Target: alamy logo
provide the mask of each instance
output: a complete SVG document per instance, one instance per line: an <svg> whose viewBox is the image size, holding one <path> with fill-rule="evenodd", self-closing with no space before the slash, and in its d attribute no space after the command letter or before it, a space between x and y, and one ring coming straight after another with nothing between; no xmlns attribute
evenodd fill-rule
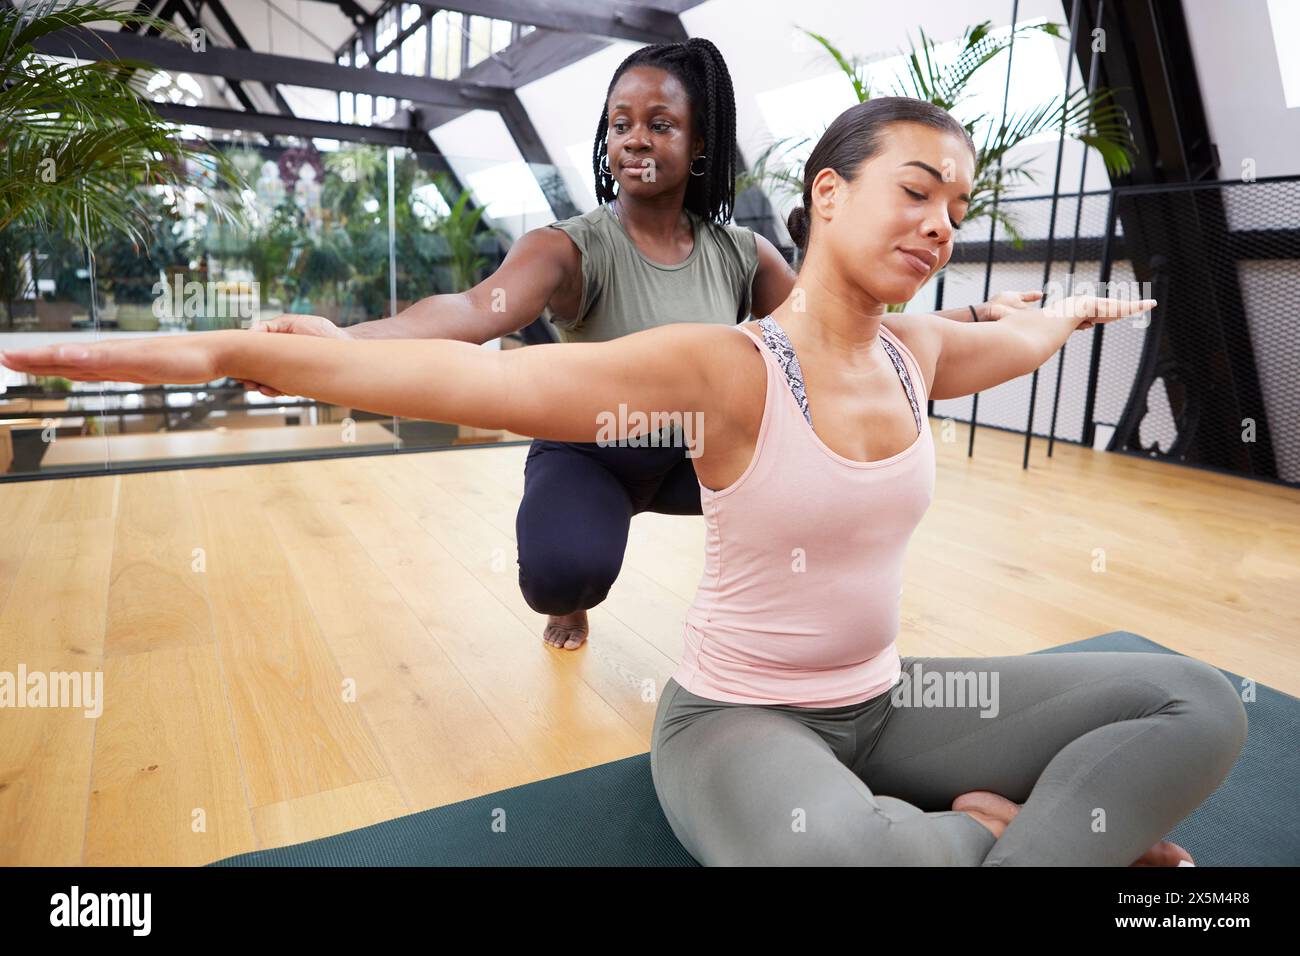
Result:
<svg viewBox="0 0 1300 956"><path fill-rule="evenodd" d="M25 664L20 664L17 673L0 670L0 708L83 708L85 717L98 718L102 712L103 672L28 672Z"/></svg>
<svg viewBox="0 0 1300 956"><path fill-rule="evenodd" d="M901 671L899 683L892 690L891 701L894 707L982 707L980 717L996 717L999 711L998 696L999 675L997 671L959 671L955 670L925 671L918 661L910 672Z"/></svg>
<svg viewBox="0 0 1300 956"><path fill-rule="evenodd" d="M598 431L596 441L597 446L660 447L687 447L685 457L694 458L703 454L703 413L661 412L628 411L626 403L619 403L618 412L603 411L597 414ZM641 430L641 435L619 438L633 429ZM671 425L672 431L670 436L664 434Z"/></svg>
<svg viewBox="0 0 1300 956"><path fill-rule="evenodd" d="M185 317L232 318L257 320L260 316L260 286L258 282L236 283L185 281L175 274L171 283L157 281L152 288L154 298L152 309L154 316L160 319Z"/></svg>
<svg viewBox="0 0 1300 956"><path fill-rule="evenodd" d="M50 925L57 927L89 927L126 926L131 927L135 936L148 936L151 930L151 893L81 893L78 886L73 885L69 893L56 893L51 898Z"/></svg>

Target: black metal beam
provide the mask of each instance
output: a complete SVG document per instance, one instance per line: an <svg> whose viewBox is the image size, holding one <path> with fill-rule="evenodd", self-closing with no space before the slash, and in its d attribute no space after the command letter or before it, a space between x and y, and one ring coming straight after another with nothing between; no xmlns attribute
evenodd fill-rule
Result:
<svg viewBox="0 0 1300 956"><path fill-rule="evenodd" d="M372 21L375 17L363 8L353 0L328 0L340 7L343 13L359 28Z"/></svg>
<svg viewBox="0 0 1300 956"><path fill-rule="evenodd" d="M407 0L432 11L443 9L535 26L568 33L586 34L645 43L662 43L684 41L688 35L678 19L678 10L630 2L612 3L595 0L445 0ZM341 0L323 0L340 6Z"/></svg>
<svg viewBox="0 0 1300 956"><path fill-rule="evenodd" d="M1179 0L1164 0L1130 3L1111 0L1103 5L1102 21L1096 23L1091 4L1084 4L1081 27L1072 41L1085 85L1090 79L1094 30L1100 29L1107 45L1104 55L1096 58L1100 69L1099 84L1115 90L1114 99L1130 117L1136 150L1131 173L1116 180L1116 185L1180 182L1212 178L1217 174L1218 154L1210 139L1182 6ZM1068 16L1071 0L1062 0Z"/></svg>
<svg viewBox="0 0 1300 956"><path fill-rule="evenodd" d="M561 69L609 46L610 40L591 36L569 34L540 28L516 41L495 57L488 57L462 73L461 78L492 85L516 89Z"/></svg>
<svg viewBox="0 0 1300 956"><path fill-rule="evenodd" d="M430 22L427 11L419 19L404 29L400 29L394 40L384 47L376 49L373 55L368 55L372 62L370 66L374 66L373 62L382 59L389 53L399 49L403 42L422 28L428 26ZM429 75L427 68L422 75Z"/></svg>
<svg viewBox="0 0 1300 956"><path fill-rule="evenodd" d="M132 12L138 16L143 16L152 14L159 0L138 0ZM131 32L139 32L139 23L123 23L120 27L120 31Z"/></svg>
<svg viewBox="0 0 1300 956"><path fill-rule="evenodd" d="M420 140L428 138L409 130L312 120L275 114L198 106L192 107L170 104L153 104L159 115L170 122L221 129L258 132L268 135L292 135L307 138L316 137L425 150L429 148Z"/></svg>
<svg viewBox="0 0 1300 956"><path fill-rule="evenodd" d="M166 0L156 14L157 19L165 21L170 23L179 10L179 0ZM145 32L145 36L155 37L160 36L160 29L156 26L149 26ZM136 29L133 25L132 32Z"/></svg>
<svg viewBox="0 0 1300 956"><path fill-rule="evenodd" d="M179 14L191 30L198 29L203 29L199 12L188 4L187 0L170 0L168 8ZM225 79L231 91L245 110L253 111L257 108L240 81L229 78Z"/></svg>
<svg viewBox="0 0 1300 956"><path fill-rule="evenodd" d="M247 50L251 48L241 31L220 0L197 0L199 7L196 15L200 16L205 7L211 11L233 45L237 48ZM277 87L273 84L264 84L264 88L284 115L293 116L294 112Z"/></svg>
<svg viewBox="0 0 1300 956"><path fill-rule="evenodd" d="M514 95L510 89L472 83L409 76L343 66L328 62L210 46L202 53L192 52L189 47L169 40L80 28L62 30L39 39L35 45L40 53L92 60L135 59L164 68L236 79L304 86L314 88L408 99L414 102L460 109L492 109Z"/></svg>

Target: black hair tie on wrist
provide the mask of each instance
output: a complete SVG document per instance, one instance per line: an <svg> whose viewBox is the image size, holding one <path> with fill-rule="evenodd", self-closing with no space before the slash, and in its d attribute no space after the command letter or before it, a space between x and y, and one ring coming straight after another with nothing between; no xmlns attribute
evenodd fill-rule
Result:
<svg viewBox="0 0 1300 956"><path fill-rule="evenodd" d="M970 309L974 322L980 321L976 308L972 305L968 305L969 310Z"/></svg>

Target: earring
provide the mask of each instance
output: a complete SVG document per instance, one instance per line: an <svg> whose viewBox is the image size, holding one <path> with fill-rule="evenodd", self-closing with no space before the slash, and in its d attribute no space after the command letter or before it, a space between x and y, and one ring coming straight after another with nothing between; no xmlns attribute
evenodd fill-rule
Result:
<svg viewBox="0 0 1300 956"><path fill-rule="evenodd" d="M602 155L599 167L601 173L607 176L611 176L612 175L610 167L608 163L608 153Z"/></svg>
<svg viewBox="0 0 1300 956"><path fill-rule="evenodd" d="M707 170L703 170L697 173L694 169L694 160L692 160L689 169L691 175L698 176L703 176ZM695 159L706 159L707 155L705 153Z"/></svg>

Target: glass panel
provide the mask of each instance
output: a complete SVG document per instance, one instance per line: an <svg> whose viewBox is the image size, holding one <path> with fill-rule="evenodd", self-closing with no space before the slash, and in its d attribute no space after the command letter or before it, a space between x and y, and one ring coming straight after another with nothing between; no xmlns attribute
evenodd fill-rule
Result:
<svg viewBox="0 0 1300 956"><path fill-rule="evenodd" d="M447 78L453 78L459 75L462 69L463 23L463 16L460 12L448 11L447 15L448 33L447 66Z"/></svg>
<svg viewBox="0 0 1300 956"><path fill-rule="evenodd" d="M427 33L427 28L421 25L401 43L401 66L403 74L421 76L426 75Z"/></svg>
<svg viewBox="0 0 1300 956"><path fill-rule="evenodd" d="M394 42L398 34L396 10L390 10L379 18L376 28L376 51L382 51Z"/></svg>
<svg viewBox="0 0 1300 956"><path fill-rule="evenodd" d="M444 79L449 78L448 69L448 15L446 11L440 11L432 18L433 40L431 75L436 78Z"/></svg>
<svg viewBox="0 0 1300 956"><path fill-rule="evenodd" d="M247 211L248 222L236 228L210 217L199 189L152 189L141 196L159 229L143 250L118 237L96 247L93 264L76 238L23 236L10 228L0 238L0 349L76 339L166 335L245 327L253 320L298 314L319 316L333 327L347 329L391 315L393 291L399 311L431 296L465 291L497 269L515 235L554 220L540 195L537 179L558 180L557 170L450 156L452 172L443 172L432 154L393 148L393 234L389 230L389 147L278 136L274 147L261 135L199 131L222 146L248 183L248 190L227 200ZM387 416L292 395L263 395L229 379L197 385L138 386L31 379L19 372L0 372L0 474L92 473L167 465L377 453L528 439L499 431ZM519 333L484 344L485 348L523 348L525 338ZM538 321L532 330L550 340L549 323ZM371 98L357 95L357 110L369 111ZM196 165L187 177L201 183L206 172Z"/></svg>
<svg viewBox="0 0 1300 956"><path fill-rule="evenodd" d="M470 38L468 58L466 64L466 68L473 67L488 56L490 49L492 21L487 18L473 15L470 19L470 27L469 34Z"/></svg>
<svg viewBox="0 0 1300 956"><path fill-rule="evenodd" d="M513 22L497 19L492 21L492 37L491 48L492 52L497 52L509 45L512 38Z"/></svg>

